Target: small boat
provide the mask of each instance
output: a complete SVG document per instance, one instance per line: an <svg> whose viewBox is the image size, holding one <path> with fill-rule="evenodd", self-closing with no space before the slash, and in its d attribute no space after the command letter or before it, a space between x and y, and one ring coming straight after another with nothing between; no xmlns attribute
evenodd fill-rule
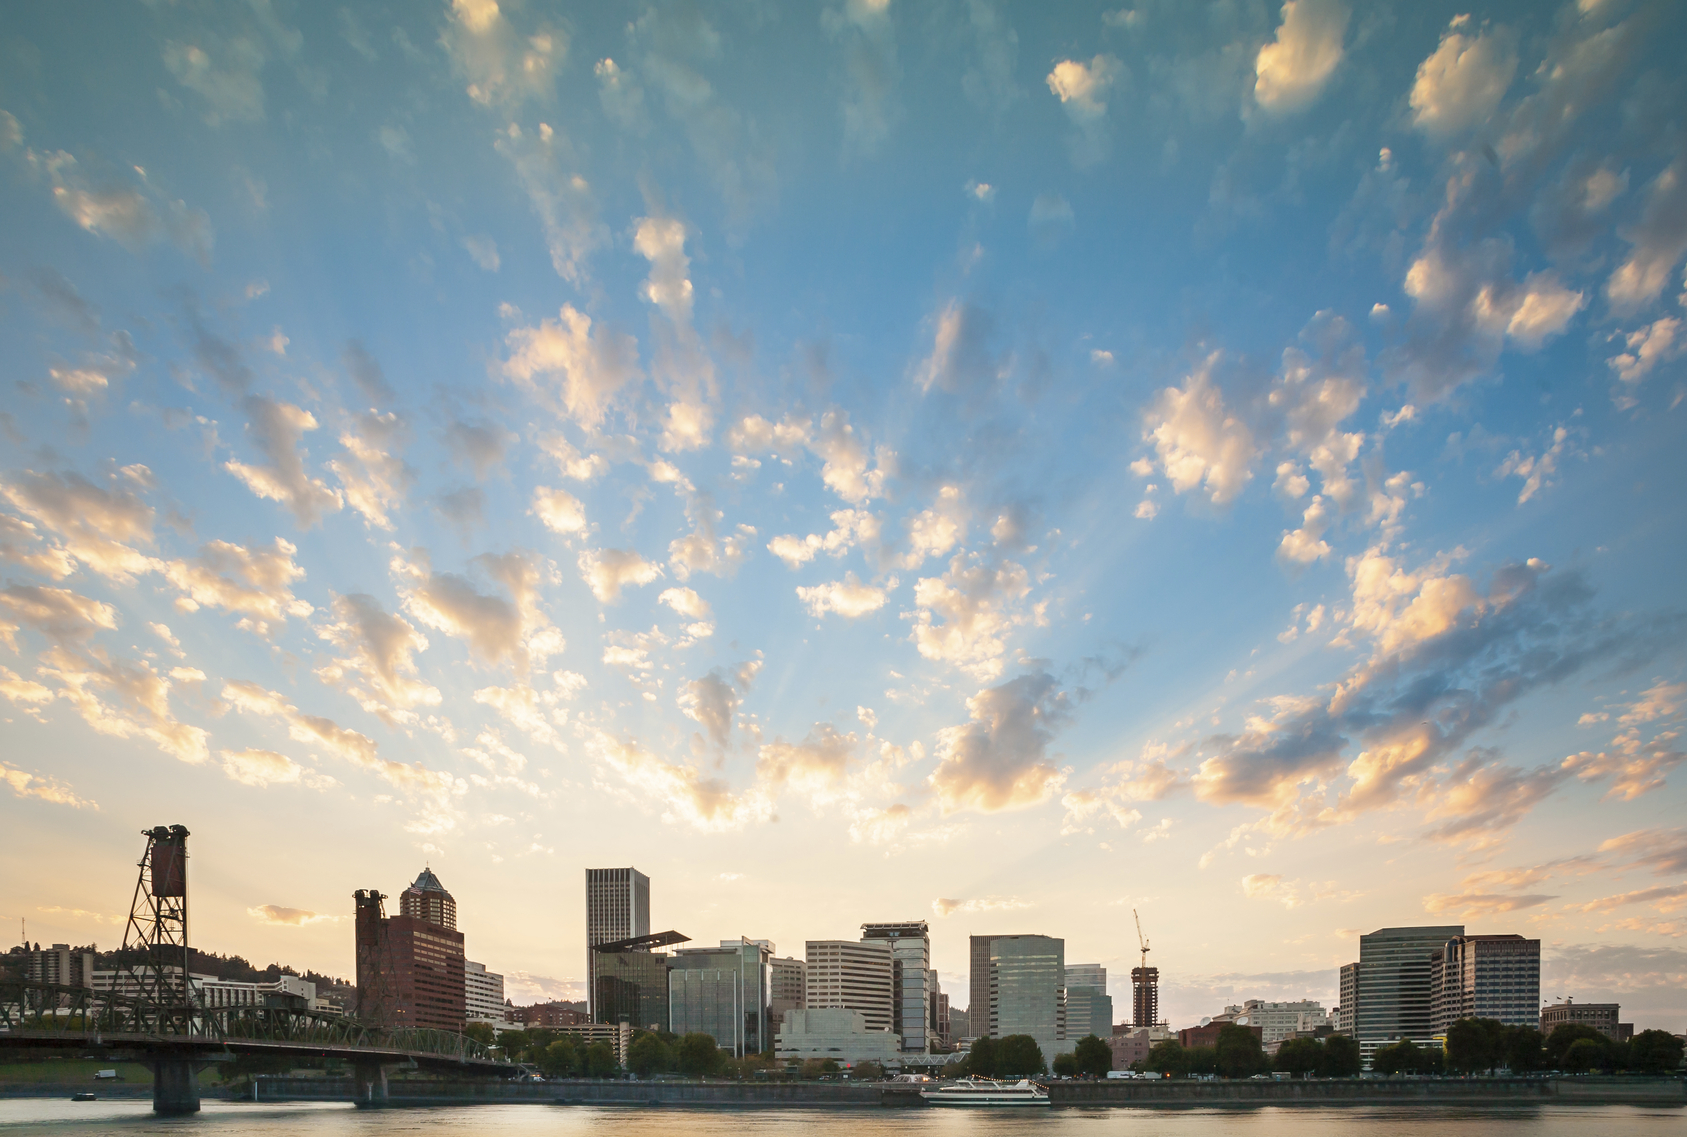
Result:
<svg viewBox="0 0 1687 1137"><path fill-rule="evenodd" d="M993 1079L974 1077L945 1084L933 1089L921 1090L920 1095L923 1100L934 1105L954 1105L980 1107L1048 1106L1051 1102L1044 1087L1024 1078L1012 1084Z"/></svg>
<svg viewBox="0 0 1687 1137"><path fill-rule="evenodd" d="M73 1094L70 1100L77 1102L95 1101L97 1098L93 1092L85 1091L81 1091Z"/></svg>

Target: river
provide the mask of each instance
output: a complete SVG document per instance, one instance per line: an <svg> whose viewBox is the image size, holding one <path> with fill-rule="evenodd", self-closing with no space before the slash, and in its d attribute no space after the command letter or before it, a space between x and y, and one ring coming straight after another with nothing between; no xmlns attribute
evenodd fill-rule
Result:
<svg viewBox="0 0 1687 1137"><path fill-rule="evenodd" d="M360 1111L349 1105L308 1103L265 1105L206 1101L199 1115L156 1118L146 1100L79 1103L52 1099L0 1100L0 1134L58 1137L97 1133L194 1135L198 1137L683 1137L858 1137L869 1128L874 1137L1008 1137L1033 1133L1040 1137L1269 1137L1465 1137L1477 1132L1487 1137L1682 1137L1686 1116L1681 1108L1551 1105L1474 1108L1462 1106L1395 1107L1361 1106L1195 1108L1075 1108L998 1112L945 1109L746 1109L663 1107L600 1107L523 1104Z"/></svg>

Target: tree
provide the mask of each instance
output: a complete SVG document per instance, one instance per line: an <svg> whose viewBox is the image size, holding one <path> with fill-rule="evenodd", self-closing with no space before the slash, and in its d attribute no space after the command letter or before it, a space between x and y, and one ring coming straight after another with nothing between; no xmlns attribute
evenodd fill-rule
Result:
<svg viewBox="0 0 1687 1137"><path fill-rule="evenodd" d="M1317 1040L1312 1038L1291 1038L1282 1042L1272 1063L1272 1069L1287 1072L1293 1076L1304 1076L1312 1073L1319 1067L1324 1049Z"/></svg>
<svg viewBox="0 0 1687 1137"><path fill-rule="evenodd" d="M965 1063L965 1073L972 1076L983 1077L994 1077L998 1071L998 1045L996 1040L989 1037L980 1037L974 1040Z"/></svg>
<svg viewBox="0 0 1687 1137"><path fill-rule="evenodd" d="M641 1033L629 1046L627 1067L640 1077L648 1077L653 1074L670 1070L674 1063L674 1054L656 1033Z"/></svg>
<svg viewBox="0 0 1687 1137"><path fill-rule="evenodd" d="M483 1022L468 1023L463 1030L464 1036L488 1046L494 1045L495 1040L495 1033L492 1024Z"/></svg>
<svg viewBox="0 0 1687 1137"><path fill-rule="evenodd" d="M691 1032L679 1040L676 1053L677 1066L682 1073L692 1076L704 1076L716 1072L721 1066L721 1053L713 1037L703 1032Z"/></svg>
<svg viewBox="0 0 1687 1137"><path fill-rule="evenodd" d="M1189 1071L1187 1050L1177 1040L1167 1039L1153 1045L1143 1063L1144 1069L1174 1076L1186 1075Z"/></svg>
<svg viewBox="0 0 1687 1137"><path fill-rule="evenodd" d="M589 1075L595 1078L603 1078L612 1076L618 1071L619 1065L613 1049L607 1042L599 1041L591 1044L585 1051L582 1064Z"/></svg>
<svg viewBox="0 0 1687 1137"><path fill-rule="evenodd" d="M1044 1073L1047 1068L1040 1047L1032 1036L1023 1034L1005 1036L999 1041L997 1051L997 1073L1002 1076L1024 1076Z"/></svg>
<svg viewBox="0 0 1687 1137"><path fill-rule="evenodd" d="M1584 1038L1575 1039L1566 1049L1560 1064L1561 1069L1574 1073L1586 1072L1596 1067L1604 1065L1606 1057L1606 1047L1603 1039Z"/></svg>
<svg viewBox="0 0 1687 1137"><path fill-rule="evenodd" d="M550 1043L537 1053L537 1064L544 1075L548 1077L566 1077L578 1071L581 1065L580 1058L573 1039L565 1036Z"/></svg>
<svg viewBox="0 0 1687 1137"><path fill-rule="evenodd" d="M1603 1045L1606 1040L1604 1035L1592 1027L1582 1023L1561 1023L1555 1027L1544 1044L1550 1068L1563 1070L1570 1068L1565 1065L1566 1052L1575 1042L1584 1039Z"/></svg>
<svg viewBox="0 0 1687 1137"><path fill-rule="evenodd" d="M1395 1043L1378 1049L1373 1056L1373 1069L1383 1074L1388 1075L1420 1071L1422 1063L1422 1052L1411 1039L1402 1039Z"/></svg>
<svg viewBox="0 0 1687 1137"><path fill-rule="evenodd" d="M1323 1039L1317 1072L1320 1077L1333 1078L1355 1077L1360 1074L1362 1067L1361 1051L1357 1040L1349 1036L1332 1034Z"/></svg>
<svg viewBox="0 0 1687 1137"><path fill-rule="evenodd" d="M884 1079L884 1071L882 1066L879 1062L872 1060L864 1060L854 1064L851 1074L853 1078L863 1080L875 1081Z"/></svg>
<svg viewBox="0 0 1687 1137"><path fill-rule="evenodd" d="M1541 1064L1543 1039L1539 1031L1532 1027L1513 1026L1505 1028L1501 1041L1501 1052L1500 1059L1508 1070L1515 1074L1525 1073L1538 1068Z"/></svg>
<svg viewBox="0 0 1687 1137"><path fill-rule="evenodd" d="M1078 1041L1073 1051L1078 1071L1083 1074L1095 1077L1104 1077L1112 1068L1113 1052L1104 1040L1095 1035L1091 1034Z"/></svg>
<svg viewBox="0 0 1687 1137"><path fill-rule="evenodd" d="M1055 1075L1066 1077L1075 1077L1078 1072L1078 1065L1075 1055L1069 1052L1055 1055L1051 1069Z"/></svg>
<svg viewBox="0 0 1687 1137"><path fill-rule="evenodd" d="M500 1031L497 1035L497 1045L504 1053L507 1058L518 1061L525 1052L529 1042L526 1032L520 1029Z"/></svg>
<svg viewBox="0 0 1687 1137"><path fill-rule="evenodd" d="M1675 1071L1682 1065L1684 1049L1683 1041L1665 1031L1653 1029L1640 1032L1630 1041L1629 1054L1630 1068L1649 1073L1667 1073Z"/></svg>
<svg viewBox="0 0 1687 1137"><path fill-rule="evenodd" d="M1494 1069L1500 1062L1503 1026L1494 1020L1461 1017L1448 1028L1444 1051L1446 1065L1450 1071L1467 1074Z"/></svg>
<svg viewBox="0 0 1687 1137"><path fill-rule="evenodd" d="M1218 1071L1227 1078L1245 1078L1265 1070L1268 1065L1261 1047L1259 1037L1251 1028L1230 1023L1221 1026L1215 1048L1217 1059Z"/></svg>
<svg viewBox="0 0 1687 1137"><path fill-rule="evenodd" d="M1191 1075L1210 1075L1218 1072L1218 1061L1217 1052L1214 1047L1198 1046L1189 1048L1185 1052L1187 1073Z"/></svg>

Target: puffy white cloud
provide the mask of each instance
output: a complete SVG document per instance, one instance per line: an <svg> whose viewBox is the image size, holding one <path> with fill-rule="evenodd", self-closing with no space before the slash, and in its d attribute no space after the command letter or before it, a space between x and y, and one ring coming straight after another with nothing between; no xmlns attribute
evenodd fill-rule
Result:
<svg viewBox="0 0 1687 1137"><path fill-rule="evenodd" d="M1343 39L1351 12L1341 0L1284 0L1281 22L1272 41L1262 46L1256 56L1254 94L1256 104L1268 111L1283 114L1309 105L1323 89L1343 57Z"/></svg>
<svg viewBox="0 0 1687 1137"><path fill-rule="evenodd" d="M500 716L525 733L537 743L566 752L567 748L553 724L561 725L566 723L568 716L566 709L558 709L560 703L568 697L568 689L559 683L555 690L540 692L525 683L506 688L494 686L478 689L472 695L476 703L493 708Z"/></svg>
<svg viewBox="0 0 1687 1137"><path fill-rule="evenodd" d="M1518 60L1514 36L1504 28L1487 29L1468 35L1469 16L1458 16L1443 33L1436 51L1420 63L1409 99L1414 125L1433 138L1448 138L1489 121L1515 76Z"/></svg>
<svg viewBox="0 0 1687 1137"><path fill-rule="evenodd" d="M593 432L598 429L618 393L640 377L636 339L600 326L594 331L592 318L565 304L558 320L542 320L537 327L516 327L505 335L511 355L502 365L502 372L552 401L580 426ZM570 476L580 477L569 468Z"/></svg>
<svg viewBox="0 0 1687 1137"><path fill-rule="evenodd" d="M1519 450L1513 450L1495 471L1495 477L1517 476L1525 481L1518 498L1519 505L1528 501L1557 475L1559 464L1569 445L1569 432L1562 426L1554 431L1552 445L1539 454L1526 456Z"/></svg>
<svg viewBox="0 0 1687 1137"><path fill-rule="evenodd" d="M482 554L469 562L506 590L510 598L482 592L467 578L454 574L433 572L425 550L414 550L409 558L399 557L392 562L393 573L399 578L404 607L422 624L467 642L472 653L491 664L510 659L521 673L563 650L563 639L539 607L538 586L553 571L547 561L527 553Z"/></svg>
<svg viewBox="0 0 1687 1137"><path fill-rule="evenodd" d="M583 504L576 497L564 490L535 485L532 497L532 512L552 531L566 536L585 532L587 525Z"/></svg>
<svg viewBox="0 0 1687 1137"><path fill-rule="evenodd" d="M1152 441L1164 472L1178 494L1204 485L1214 505L1225 505L1235 499L1252 477L1251 465L1257 456L1253 433L1247 425L1227 408L1222 394L1212 377L1221 356L1215 351L1188 375L1182 388L1164 388L1144 413L1145 440Z"/></svg>
<svg viewBox="0 0 1687 1137"><path fill-rule="evenodd" d="M810 446L811 440L812 420L785 418L773 423L760 415L753 414L744 417L729 431L727 442L732 451L740 454L757 453L782 450L788 452Z"/></svg>
<svg viewBox="0 0 1687 1137"><path fill-rule="evenodd" d="M1128 82L1129 74L1124 64L1111 54L1098 54L1087 62L1070 59L1058 61L1045 79L1048 88L1059 100L1074 128L1071 144L1073 161L1079 166L1091 165L1107 155L1109 140L1106 129L1107 101L1110 91Z"/></svg>
<svg viewBox="0 0 1687 1137"><path fill-rule="evenodd" d="M346 653L315 670L317 677L329 686L347 691L368 712L376 715L389 724L415 722L414 706L438 706L442 700L439 690L419 678L414 654L427 649L429 641L400 615L385 612L376 599L363 593L336 597L332 607L334 622L316 628L317 634Z"/></svg>
<svg viewBox="0 0 1687 1137"><path fill-rule="evenodd" d="M1648 189L1646 205L1639 222L1621 234L1632 247L1630 255L1613 271L1606 285L1607 295L1614 309L1624 312L1631 311L1656 298L1668 282L1674 268L1687 252L1687 157L1679 157L1655 178Z"/></svg>
<svg viewBox="0 0 1687 1137"><path fill-rule="evenodd" d="M76 563L64 548L42 543L38 528L33 523L11 515L0 513L0 559L18 565L35 574L60 580L76 571Z"/></svg>
<svg viewBox="0 0 1687 1137"><path fill-rule="evenodd" d="M1632 387L1637 384L1658 365L1678 357L1687 346L1687 338L1678 339L1682 322L1673 316L1661 318L1628 334L1624 339L1627 350L1606 361L1620 381Z"/></svg>
<svg viewBox="0 0 1687 1137"><path fill-rule="evenodd" d="M41 657L37 674L57 684L56 697L69 703L93 730L116 738L146 738L165 753L190 764L202 763L209 757L205 730L179 722L169 707L170 678L160 675L149 662L115 659L102 652L77 653L55 646Z"/></svg>
<svg viewBox="0 0 1687 1137"><path fill-rule="evenodd" d="M290 586L305 575L305 570L293 560L297 547L277 536L272 548L247 547L219 540L206 543L193 560L174 560L163 565L164 576L184 595L175 602L178 609L191 612L201 607L219 608L242 615L238 626L261 636L268 636L271 622L283 623L290 617L308 617L315 609L307 602L294 596Z"/></svg>
<svg viewBox="0 0 1687 1137"><path fill-rule="evenodd" d="M0 782L8 786L15 796L22 798L33 798L55 804L69 805L73 808L86 808L99 809L97 803L79 796L68 786L56 779L25 771L6 762L0 760Z"/></svg>
<svg viewBox="0 0 1687 1137"><path fill-rule="evenodd" d="M142 175L141 188L111 185L93 189L84 178L75 157L63 150L42 155L29 151L25 153L31 165L46 174L51 184L54 202L65 215L88 232L112 238L132 252L165 238L204 264L209 262L214 236L208 216L203 210L188 207L184 201L161 199Z"/></svg>
<svg viewBox="0 0 1687 1137"><path fill-rule="evenodd" d="M1341 431L1341 424L1353 415L1366 393L1364 350L1344 318L1320 310L1300 333L1301 345L1292 345L1283 352L1281 374L1268 396L1268 404L1284 416L1284 444L1305 457L1312 468L1320 474L1323 495L1346 511L1357 502L1359 487L1349 469L1365 439L1364 433ZM1303 496L1309 484L1295 463L1279 463L1274 489L1293 497Z"/></svg>
<svg viewBox="0 0 1687 1137"><path fill-rule="evenodd" d="M298 784L306 770L279 752L261 749L247 749L237 752L225 750L221 752L223 770L231 779L245 785L262 788L277 784Z"/></svg>
<svg viewBox="0 0 1687 1137"><path fill-rule="evenodd" d="M706 777L690 766L668 762L644 749L634 739L618 739L600 730L587 741L591 755L617 773L642 801L660 803L664 820L682 821L701 831L720 832L742 829L753 821L767 820L772 814L772 803L765 795L755 791L735 795L724 779Z"/></svg>
<svg viewBox="0 0 1687 1137"><path fill-rule="evenodd" d="M819 618L829 611L853 620L881 609L887 600L885 590L859 581L852 571L840 582L831 582L809 587L799 586L796 590L798 596L813 617Z"/></svg>
<svg viewBox="0 0 1687 1137"><path fill-rule="evenodd" d="M957 553L942 576L918 579L915 588L916 611L912 639L923 657L955 665L981 679L992 679L1002 674L1003 636L1026 620L1025 616L1011 609L1029 594L1029 577L1024 567L1007 560L993 566Z"/></svg>
<svg viewBox="0 0 1687 1137"><path fill-rule="evenodd" d="M672 218L643 217L637 220L634 235L634 250L650 262L651 271L639 290L642 298L657 306L674 324L690 324L694 294L693 286L688 277L689 259L684 251L686 233L684 223Z"/></svg>
<svg viewBox="0 0 1687 1137"><path fill-rule="evenodd" d="M970 722L940 730L936 741L939 764L928 779L945 813L966 809L992 812L1037 804L1057 793L1066 776L1048 760L1046 752L1056 733L1069 721L1072 711L1070 699L1047 673L1031 673L982 691L967 700Z"/></svg>
<svg viewBox="0 0 1687 1137"><path fill-rule="evenodd" d="M19 625L9 623L7 616L37 631L55 643L84 643L99 629L116 629L116 611L112 606L68 590L35 585L9 584L0 590L0 641L15 649L14 632Z"/></svg>
<svg viewBox="0 0 1687 1137"><path fill-rule="evenodd" d="M232 459L225 463L225 468L238 477L256 496L285 503L302 527L309 528L317 522L322 514L337 511L343 504L342 494L305 472L300 445L304 433L317 429L317 421L313 415L299 407L258 396L248 396L242 404L249 420L247 430L255 445L270 461L267 466L254 466Z"/></svg>
<svg viewBox="0 0 1687 1137"><path fill-rule="evenodd" d="M393 451L402 443L403 424L395 413L370 411L356 417L353 424L340 434L339 440L346 452L345 457L332 459L327 465L340 481L345 502L361 515L367 525L384 530L392 529L389 512L402 505L413 475L400 456Z"/></svg>
<svg viewBox="0 0 1687 1137"><path fill-rule="evenodd" d="M1302 565L1310 564L1330 554L1332 548L1321 538L1331 522L1321 496L1315 496L1304 511L1301 528L1285 531L1277 551L1277 555L1282 561Z"/></svg>
<svg viewBox="0 0 1687 1137"><path fill-rule="evenodd" d="M1347 561L1347 572L1352 581L1351 628L1368 633L1376 640L1380 653L1387 654L1440 635L1457 625L1465 611L1479 617L1487 605L1467 576L1447 573L1452 557L1443 556L1415 571L1407 571L1398 559L1387 555L1387 547L1378 545ZM1539 561L1530 560L1530 569L1545 570Z"/></svg>
<svg viewBox="0 0 1687 1137"><path fill-rule="evenodd" d="M590 482L609 470L609 462L602 454L594 453L583 455L560 434L551 433L540 435L537 441L544 454L554 461L564 475L576 481Z"/></svg>
<svg viewBox="0 0 1687 1137"><path fill-rule="evenodd" d="M1687 760L1687 755L1680 747L1680 733L1676 730L1663 731L1650 740L1642 740L1639 730L1631 728L1614 737L1608 750L1597 752L1584 751L1565 758L1561 764L1562 771L1586 782L1610 781L1607 799L1631 800L1664 787L1668 774ZM1682 688L1677 685L1674 698L1679 699Z"/></svg>
<svg viewBox="0 0 1687 1137"><path fill-rule="evenodd" d="M71 557L101 575L121 583L132 582L134 575L155 570L159 563L134 547L152 544L154 509L124 483L150 485L150 471L138 466L111 477L105 489L74 473L63 475L26 470L0 484L0 493L13 507L60 537L63 551L49 550L28 554L44 564L64 568L63 557ZM13 526L9 533L19 536L26 535ZM63 577L69 570L52 574Z"/></svg>
<svg viewBox="0 0 1687 1137"><path fill-rule="evenodd" d="M693 528L691 533L670 543L669 557L676 576L682 581L688 580L692 573L705 572L720 576L730 576L745 557L756 530L751 526L740 524L732 535L722 538L716 533L715 525L724 515L714 507L711 495L704 493L692 494L686 511Z"/></svg>
<svg viewBox="0 0 1687 1137"><path fill-rule="evenodd" d="M908 550L895 561L901 568L917 569L928 557L944 555L965 539L968 515L966 504L958 487L947 484L940 489L937 502L931 507L905 520L908 543Z"/></svg>
<svg viewBox="0 0 1687 1137"><path fill-rule="evenodd" d="M688 587L675 587L664 590L659 596L659 602L665 604L680 615L696 620L706 620L711 618L712 613L709 605L697 592Z"/></svg>
<svg viewBox="0 0 1687 1137"><path fill-rule="evenodd" d="M619 599L621 591L626 586L643 586L663 576L661 567L644 559L636 550L588 549L580 554L578 562L582 576L600 603L612 603Z"/></svg>
<svg viewBox="0 0 1687 1137"><path fill-rule="evenodd" d="M847 795L845 785L859 740L853 733L839 733L831 723L817 723L801 743L789 743L779 739L761 746L758 753L757 775L761 782L770 788L788 787L806 795L814 805L823 805Z"/></svg>
<svg viewBox="0 0 1687 1137"><path fill-rule="evenodd" d="M496 0L451 0L450 19L441 38L450 55L455 70L465 82L467 95L475 102L486 106L518 104L529 99L542 99L549 96L556 72L566 55L569 43L566 33L546 25L518 31L506 17Z"/></svg>
<svg viewBox="0 0 1687 1137"><path fill-rule="evenodd" d="M882 496L887 471L895 465L895 454L882 446L876 449L871 470L865 446L842 410L831 410L822 415L818 433L810 444L814 452L823 459L822 479L825 485L844 500L857 505L874 497Z"/></svg>
<svg viewBox="0 0 1687 1137"><path fill-rule="evenodd" d="M791 535L777 536L766 546L790 568L795 569L809 562L821 551L836 558L842 556L857 543L876 545L880 539L881 525L879 518L865 510L837 510L829 516L835 528L826 534L811 534L801 538Z"/></svg>

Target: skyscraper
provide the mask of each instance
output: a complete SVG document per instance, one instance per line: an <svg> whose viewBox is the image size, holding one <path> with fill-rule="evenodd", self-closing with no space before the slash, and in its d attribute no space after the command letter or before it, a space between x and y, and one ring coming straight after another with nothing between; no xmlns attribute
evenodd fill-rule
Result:
<svg viewBox="0 0 1687 1137"><path fill-rule="evenodd" d="M596 957L591 949L600 944L649 935L649 878L632 868L586 869L587 999L593 1022L597 1021L594 1002L597 983Z"/></svg>
<svg viewBox="0 0 1687 1137"><path fill-rule="evenodd" d="M1513 934L1454 937L1431 954L1431 1033L1442 1034L1459 1018L1476 1017L1496 1020L1507 1025L1537 1027L1540 1019L1539 975L1540 971L1540 940Z"/></svg>
<svg viewBox="0 0 1687 1137"><path fill-rule="evenodd" d="M1133 1005L1132 1010L1132 1025L1138 1029L1149 1028L1160 1025L1158 1013L1158 967L1139 967L1131 968Z"/></svg>
<svg viewBox="0 0 1687 1137"><path fill-rule="evenodd" d="M806 961L793 958L774 957L769 960L770 982L769 1014L776 1032L785 1010L805 1008L806 984Z"/></svg>
<svg viewBox="0 0 1687 1137"><path fill-rule="evenodd" d="M807 941L805 945L806 966L805 1009L847 1009L860 1011L869 1030L890 1031L894 1029L895 1013L892 953L887 940L866 941Z"/></svg>
<svg viewBox="0 0 1687 1137"><path fill-rule="evenodd" d="M425 869L401 900L417 913L386 917L379 890L359 890L354 895L356 906L355 937L359 1019L384 1027L426 1027L460 1032L466 1017L466 974L463 933L455 929L455 903L433 874Z"/></svg>
<svg viewBox="0 0 1687 1137"><path fill-rule="evenodd" d="M720 948L677 949L668 969L670 1031L680 1035L696 1031L711 1035L717 1044L739 1058L773 1048L773 1036L769 1022L769 962L774 947L766 941L744 938L721 941Z"/></svg>
<svg viewBox="0 0 1687 1137"><path fill-rule="evenodd" d="M928 924L924 920L895 923L870 923L862 925L863 942L885 942L891 947L892 975L893 1029L899 1034L903 1052L924 1053L930 1050L929 1006L927 981L931 955Z"/></svg>
<svg viewBox="0 0 1687 1137"><path fill-rule="evenodd" d="M969 965L969 1033L967 1037L990 1037L991 944L996 937L974 935L970 937Z"/></svg>
<svg viewBox="0 0 1687 1137"><path fill-rule="evenodd" d="M1339 975L1339 1005L1332 1015L1332 1026L1336 1031L1352 1036L1356 1028L1356 1018L1358 1003L1358 982L1361 965L1357 962L1342 965Z"/></svg>
<svg viewBox="0 0 1687 1137"><path fill-rule="evenodd" d="M990 941L989 983L990 1036L996 1039L1023 1033L1036 1039L1046 1061L1071 1048L1067 1043L1064 992L1064 939L1039 935L993 936Z"/></svg>
<svg viewBox="0 0 1687 1137"><path fill-rule="evenodd" d="M1112 1001L1106 990L1106 968L1098 964L1076 964L1065 967L1066 1015L1066 1038L1074 1040L1093 1034L1104 1039L1111 1036L1113 1021L1113 1008Z"/></svg>
<svg viewBox="0 0 1687 1137"><path fill-rule="evenodd" d="M1432 1027L1431 954L1455 937L1464 936L1464 926L1427 926L1382 929L1361 937L1357 1005L1354 1034L1360 1044L1362 1057L1367 1063L1378 1048L1407 1038L1422 1046L1430 1043L1434 1033Z"/></svg>

